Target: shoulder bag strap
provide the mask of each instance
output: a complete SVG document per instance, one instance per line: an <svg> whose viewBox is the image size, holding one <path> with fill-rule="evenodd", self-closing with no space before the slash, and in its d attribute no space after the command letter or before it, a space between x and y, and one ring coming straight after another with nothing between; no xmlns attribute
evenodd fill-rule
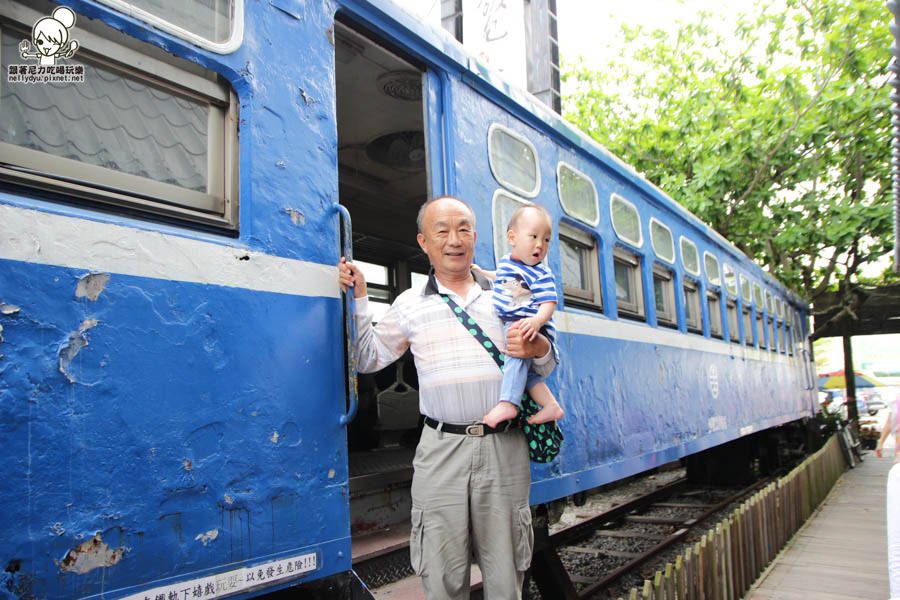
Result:
<svg viewBox="0 0 900 600"><path fill-rule="evenodd" d="M499 350L494 343L475 320L447 294L439 294L443 299L454 312L458 320L488 353L500 369L503 370L505 356Z"/></svg>

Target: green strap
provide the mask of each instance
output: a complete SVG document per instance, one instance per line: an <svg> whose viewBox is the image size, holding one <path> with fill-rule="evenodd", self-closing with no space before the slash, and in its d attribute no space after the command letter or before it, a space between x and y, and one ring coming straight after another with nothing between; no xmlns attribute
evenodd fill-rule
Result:
<svg viewBox="0 0 900 600"><path fill-rule="evenodd" d="M494 343L475 320L447 294L439 294L443 299L455 313L458 320L488 353L500 369L503 370L505 360L505 356L501 353Z"/></svg>

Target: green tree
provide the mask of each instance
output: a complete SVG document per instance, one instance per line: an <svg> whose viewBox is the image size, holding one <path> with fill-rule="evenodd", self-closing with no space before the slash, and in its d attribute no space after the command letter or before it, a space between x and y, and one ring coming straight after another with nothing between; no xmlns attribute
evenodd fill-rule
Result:
<svg viewBox="0 0 900 600"><path fill-rule="evenodd" d="M563 79L571 90L564 103L565 116L640 172L785 283L811 300L840 282L858 281L859 269L891 249L890 105L887 68L892 37L888 29L890 14L879 0L785 0L749 6L750 13L738 16L733 36L726 38L716 32L711 14L698 13L672 33L623 27L620 57L599 71L577 64L564 64Z"/></svg>

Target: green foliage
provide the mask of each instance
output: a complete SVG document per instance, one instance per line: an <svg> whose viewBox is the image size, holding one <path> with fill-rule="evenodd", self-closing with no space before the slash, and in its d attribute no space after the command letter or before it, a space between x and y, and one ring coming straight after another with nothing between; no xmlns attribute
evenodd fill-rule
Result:
<svg viewBox="0 0 900 600"><path fill-rule="evenodd" d="M750 6L753 14L739 16L732 39L716 34L709 14L697 13L673 34L624 27L620 58L600 71L577 64L564 66L563 78L572 92L564 103L566 117L673 197L784 282L811 300L840 281L857 281L859 268L891 250L890 98L886 70L892 38L888 28L890 14L880 2L868 0L787 0Z"/></svg>

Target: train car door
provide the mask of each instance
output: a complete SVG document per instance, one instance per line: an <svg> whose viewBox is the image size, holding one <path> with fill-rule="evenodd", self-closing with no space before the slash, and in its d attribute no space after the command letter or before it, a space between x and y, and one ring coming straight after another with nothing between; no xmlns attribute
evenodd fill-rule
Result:
<svg viewBox="0 0 900 600"><path fill-rule="evenodd" d="M426 279L429 263L416 242L416 217L421 204L433 193L443 193L443 171L439 120L440 82L436 74L402 53L396 46L378 39L338 16L335 26L335 76L337 113L339 202L351 215L353 261L364 268L369 288L369 305L376 323L399 293ZM360 535L382 530L408 527L413 454L422 426L419 413L416 372L410 353L378 373L358 375L358 410L348 426L349 482L351 531L355 539ZM359 558L358 544L354 540L354 560Z"/></svg>

